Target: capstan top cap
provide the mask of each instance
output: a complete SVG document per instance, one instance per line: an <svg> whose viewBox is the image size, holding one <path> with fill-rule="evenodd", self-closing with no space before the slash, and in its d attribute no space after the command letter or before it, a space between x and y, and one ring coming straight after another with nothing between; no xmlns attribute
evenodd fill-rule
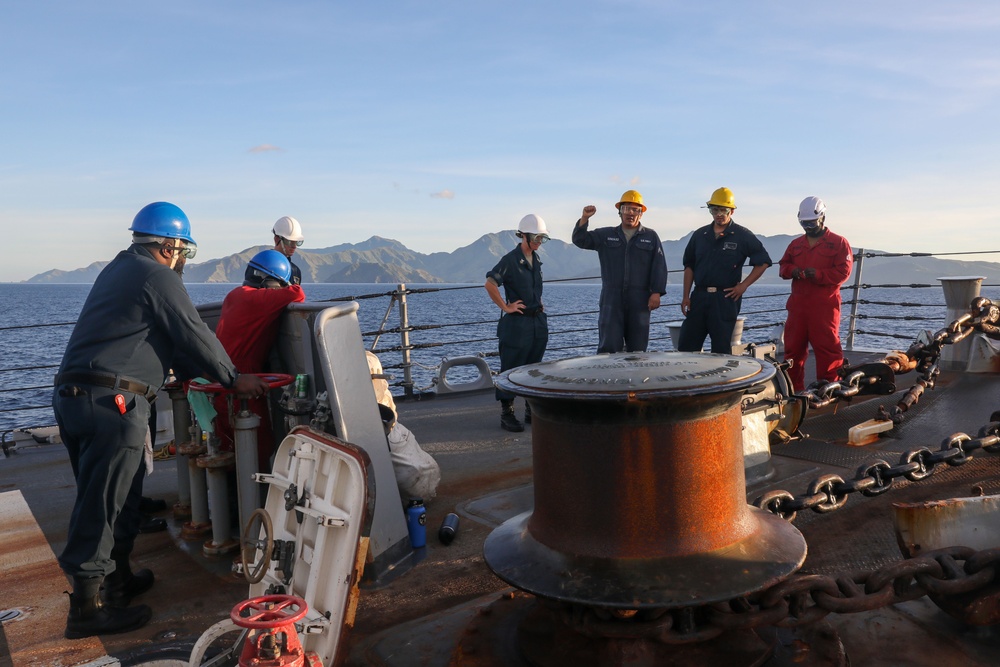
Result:
<svg viewBox="0 0 1000 667"><path fill-rule="evenodd" d="M730 393L768 380L776 373L773 365L752 358L677 352L638 352L605 354L525 365L504 372L495 380L498 387L518 395L538 397L610 400L627 400L674 396Z"/></svg>

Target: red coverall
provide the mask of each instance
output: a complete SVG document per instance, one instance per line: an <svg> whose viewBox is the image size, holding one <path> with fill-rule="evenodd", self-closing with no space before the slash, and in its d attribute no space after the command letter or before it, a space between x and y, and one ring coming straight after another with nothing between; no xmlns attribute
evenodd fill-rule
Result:
<svg viewBox="0 0 1000 667"><path fill-rule="evenodd" d="M240 373L265 373L265 363L277 337L280 315L289 303L305 301L304 290L298 285L274 289L249 287L244 285L234 289L225 297L215 333ZM249 400L249 409L262 420L258 429L258 471L267 471L274 445L269 410L268 399L264 397ZM217 396L214 402L218 415L215 421L215 427L222 449L231 451L234 446L230 396Z"/></svg>
<svg viewBox="0 0 1000 667"><path fill-rule="evenodd" d="M809 344L814 351L817 378L826 381L837 380L837 370L843 365L843 355L839 335L841 298L840 287L850 275L853 264L852 251L847 240L827 229L811 248L806 234L797 238L790 243L779 263L781 278L792 280L791 294L786 305L788 315L784 332L785 360L794 359L788 372L795 391L804 389L804 369ZM792 278L797 269L804 270L809 268L815 269L815 277Z"/></svg>

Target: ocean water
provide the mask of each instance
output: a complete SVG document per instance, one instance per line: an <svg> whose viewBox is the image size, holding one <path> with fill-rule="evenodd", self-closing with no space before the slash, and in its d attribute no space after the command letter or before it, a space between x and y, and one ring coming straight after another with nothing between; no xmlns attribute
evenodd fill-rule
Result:
<svg viewBox="0 0 1000 667"><path fill-rule="evenodd" d="M75 321L91 286L17 284L0 284L0 411L0 432L54 423L50 406L51 384ZM499 369L495 332L499 312L480 285L408 285L407 304L411 333L414 388L429 389L442 356L484 355L494 372ZM878 303L858 306L865 318L854 326L866 332L855 337L854 348L879 350L906 349L921 330L938 330L946 324L943 292L938 288L914 289L869 288L862 291L861 299ZM546 360L593 354L597 344L596 324L599 284L546 283L544 300L549 317L550 337ZM366 346L370 349L388 309L387 329L400 326L398 304L389 309L393 284L310 284L305 286L308 301L361 297L358 315ZM753 285L746 294L741 314L746 318L742 342L762 342L771 339L776 325L784 321L788 285ZM673 350L667 323L683 319L680 310L681 285L669 285L662 307L652 315L649 351ZM402 393L401 354L392 350L400 345L399 333L381 335L375 347L397 394ZM196 305L221 301L234 284L189 284L188 291ZM457 367L448 373L449 382L463 382L463 372L474 374L474 370ZM844 304L841 337L846 342L851 305ZM985 288L982 295L996 299L1000 296ZM846 290L844 300L853 298Z"/></svg>

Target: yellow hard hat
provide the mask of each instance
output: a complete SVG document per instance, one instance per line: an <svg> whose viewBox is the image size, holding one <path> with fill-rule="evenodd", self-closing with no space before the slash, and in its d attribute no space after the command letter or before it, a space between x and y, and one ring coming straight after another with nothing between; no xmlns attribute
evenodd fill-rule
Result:
<svg viewBox="0 0 1000 667"><path fill-rule="evenodd" d="M643 203L642 195L637 191L633 190L629 190L622 194L619 202L615 206L619 211L622 204L636 204L640 206L644 212L648 209Z"/></svg>
<svg viewBox="0 0 1000 667"><path fill-rule="evenodd" d="M721 187L714 191L710 199L706 204L708 206L720 206L732 209L736 209L735 200L733 193L729 188Z"/></svg>

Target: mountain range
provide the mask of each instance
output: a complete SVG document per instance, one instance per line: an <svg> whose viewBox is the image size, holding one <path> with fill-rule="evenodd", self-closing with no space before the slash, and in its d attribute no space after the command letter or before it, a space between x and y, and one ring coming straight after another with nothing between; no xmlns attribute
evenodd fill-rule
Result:
<svg viewBox="0 0 1000 667"><path fill-rule="evenodd" d="M303 283L481 283L499 258L515 247L519 241L512 231L486 234L471 244L452 251L424 254L410 250L397 241L376 236L357 244L345 244L314 250L298 250L292 260L302 269ZM984 276L987 284L1000 282L1000 263L943 259L927 256L886 257L865 257L863 274L864 282L870 284L937 284L937 278L943 276ZM540 255L546 280L592 278L595 283L600 273L597 252L582 250L564 241L552 239L541 248ZM241 283L248 260L270 246L255 246L225 257L187 264L184 275L185 281L195 283ZM50 270L32 277L27 283L92 283L108 261L100 261L72 271ZM689 239L690 233L681 239L662 242L669 271L682 269L681 257ZM790 241L797 237L790 235L759 236L776 265ZM775 265L759 281L763 284L782 283ZM679 284L682 280L679 273L670 273L670 284ZM879 255L884 251L865 249L866 254Z"/></svg>

